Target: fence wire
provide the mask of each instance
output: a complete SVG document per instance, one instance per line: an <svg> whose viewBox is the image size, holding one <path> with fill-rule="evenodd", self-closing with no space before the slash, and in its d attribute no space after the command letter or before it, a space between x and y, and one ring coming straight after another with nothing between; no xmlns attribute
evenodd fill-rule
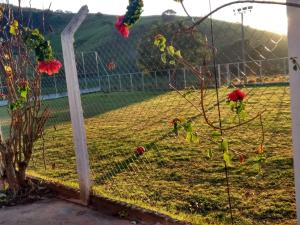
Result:
<svg viewBox="0 0 300 225"><path fill-rule="evenodd" d="M166 21L162 20L163 26L145 27L142 33L133 31L129 40L124 40L114 35L92 52L77 52L76 59L84 113L93 188L95 193L165 213L173 217L197 224L229 224L228 201L224 172L223 155L211 135L214 130L206 124L200 109L200 96L199 81L187 67L179 65L173 66L163 64L153 44L153 39L156 34L191 24L187 18L179 23L176 17L169 16ZM290 103L287 49L287 36L259 30L244 26L244 38L240 23L225 23L214 19L213 24L216 50L217 80L212 77L205 77L207 88L204 102L207 115L214 124L218 122L217 99L214 87L216 81L219 87L221 118L224 127L238 124L226 102L227 94L237 86L247 93L246 102L246 118L253 118L260 112L265 111L262 115L264 132L266 161L259 174L255 158L257 149L261 142L261 123L258 119L232 130L224 131L224 136L228 138L230 149L244 154L248 160L241 165L239 156L233 156L233 167L229 169L229 178L235 224L278 224L295 220L295 206L292 161ZM43 93L45 104L53 111L45 133L45 151L46 169L43 164L43 145L37 142L38 153L35 157L32 168L35 174L76 186L77 179L64 71L52 77L43 77ZM187 56L199 71L204 70L201 54L202 41L198 50L188 37L174 39L174 45L183 46L182 54ZM192 121L194 131L198 133L199 143L188 143L183 132L176 136L173 131L172 121L176 118ZM196 28L198 35L212 46L209 19ZM208 69L214 74L211 58L208 62ZM140 146L146 150L141 154L137 154L136 149ZM219 11L226 18L228 11ZM213 152L212 158L208 159L209 151ZM251 21L251 13L247 18Z"/></svg>

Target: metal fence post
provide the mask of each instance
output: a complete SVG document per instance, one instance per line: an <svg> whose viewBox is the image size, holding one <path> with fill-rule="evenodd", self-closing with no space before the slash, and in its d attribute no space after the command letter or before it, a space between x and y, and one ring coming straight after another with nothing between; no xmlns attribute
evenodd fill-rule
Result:
<svg viewBox="0 0 300 225"><path fill-rule="evenodd" d="M131 91L133 91L133 81L132 74L130 74L130 79Z"/></svg>
<svg viewBox="0 0 300 225"><path fill-rule="evenodd" d="M108 92L111 92L111 88L110 77L111 76L107 75L108 87Z"/></svg>
<svg viewBox="0 0 300 225"><path fill-rule="evenodd" d="M261 82L262 84L263 82L263 67L262 60L260 60L259 63L259 71Z"/></svg>
<svg viewBox="0 0 300 225"><path fill-rule="evenodd" d="M101 83L100 72L98 62L98 54L99 53L95 52L95 57L96 65L97 73L99 84L99 89L101 92Z"/></svg>
<svg viewBox="0 0 300 225"><path fill-rule="evenodd" d="M240 65L241 64L237 63L237 76L239 80L241 79L240 74Z"/></svg>
<svg viewBox="0 0 300 225"><path fill-rule="evenodd" d="M83 69L84 76L85 88L86 90L88 88L87 81L86 72L85 65L84 54L85 53L81 52L82 61Z"/></svg>
<svg viewBox="0 0 300 225"><path fill-rule="evenodd" d="M141 73L142 83L142 90L145 91L145 84L144 79L144 75L145 74Z"/></svg>
<svg viewBox="0 0 300 225"><path fill-rule="evenodd" d="M119 90L122 91L122 84L121 79L121 75L117 76L119 77Z"/></svg>
<svg viewBox="0 0 300 225"><path fill-rule="evenodd" d="M169 68L168 73L168 85L171 90L171 85L170 87L171 81L171 72Z"/></svg>
<svg viewBox="0 0 300 225"><path fill-rule="evenodd" d="M55 74L53 77L54 81L55 93L56 96L58 96L57 82Z"/></svg>
<svg viewBox="0 0 300 225"><path fill-rule="evenodd" d="M74 44L74 35L76 31L80 26L84 20L87 16L89 11L87 6L83 6L78 13L72 19L62 32L61 37L66 78L67 82L68 98L70 108L70 112L72 124L73 140L75 147L76 157L77 171L79 179L80 195L82 203L88 205L89 199L91 189L90 172L88 152L87 150L86 135L80 92L74 49L73 42Z"/></svg>
<svg viewBox="0 0 300 225"><path fill-rule="evenodd" d="M221 64L218 64L218 84L220 88L221 86Z"/></svg>
<svg viewBox="0 0 300 225"><path fill-rule="evenodd" d="M295 71L291 62L289 67L290 77L291 99L292 124L293 152L294 150L294 164L296 199L296 204L298 223L299 225L300 213L300 137L300 91L299 87L300 83L300 70ZM287 12L289 24L288 25L288 52L289 58L294 57L298 57L298 61L300 58L300 46L299 42L300 38L300 32L299 28L300 14L298 8L291 7L287 7ZM287 0L287 2L292 3L298 3L298 0Z"/></svg>
<svg viewBox="0 0 300 225"><path fill-rule="evenodd" d="M227 80L227 86L229 86L231 82L230 66L230 64L226 64L226 68Z"/></svg>
<svg viewBox="0 0 300 225"><path fill-rule="evenodd" d="M157 90L158 88L158 83L157 74L156 70L154 74L155 76L155 84Z"/></svg>

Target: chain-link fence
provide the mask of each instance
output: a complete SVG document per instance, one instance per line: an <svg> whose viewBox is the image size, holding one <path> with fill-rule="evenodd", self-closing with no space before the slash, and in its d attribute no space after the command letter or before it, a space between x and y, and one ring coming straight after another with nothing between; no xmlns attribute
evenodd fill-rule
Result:
<svg viewBox="0 0 300 225"><path fill-rule="evenodd" d="M236 224L266 224L293 223L295 216L295 206L292 162L290 104L288 81L288 62L285 36L269 32L261 31L245 26L242 35L241 24L212 21L212 31L209 19L197 27L196 37L207 41L210 57L205 63L200 52L194 52L190 49L203 48L205 41L200 43L192 38L174 39L174 46L181 46L182 55L193 63L193 68L178 63L174 66L162 64L159 51L153 45L155 35L162 33L168 37L174 33L176 27L191 25L190 20L169 16L162 26L145 27L133 32L128 41L114 36L92 52L78 52L76 59L81 92L94 192L110 198L120 200L164 213L173 217L197 224L227 224L231 222L229 206ZM76 172L66 85L64 70L58 75L51 77L43 77L43 93L45 104L53 112L44 136L44 142L37 143L38 154L34 157L31 174L76 186ZM223 131L223 138L228 140L232 157L232 164L225 175L223 154L217 139L212 134L216 131L207 123L206 118L215 126L220 123L225 127L235 127ZM246 94L244 118L236 118L227 103L227 94L239 86ZM184 129L174 132L174 119L182 121L183 126L191 123L194 139L188 136ZM195 74L194 69L203 74L206 88L204 92L201 88L201 82ZM5 131L5 114L1 120ZM212 48L217 50L214 59ZM4 106L1 110L4 115Z"/></svg>

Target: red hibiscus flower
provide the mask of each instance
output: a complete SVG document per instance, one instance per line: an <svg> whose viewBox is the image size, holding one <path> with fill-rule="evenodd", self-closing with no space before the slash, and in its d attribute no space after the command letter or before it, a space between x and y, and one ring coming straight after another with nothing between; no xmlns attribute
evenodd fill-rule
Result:
<svg viewBox="0 0 300 225"><path fill-rule="evenodd" d="M143 155L145 152L145 148L141 146L140 146L135 149L135 153L138 155Z"/></svg>
<svg viewBox="0 0 300 225"><path fill-rule="evenodd" d="M49 75L50 76L59 72L59 71L62 66L61 62L55 59L47 61L39 61L38 64L38 71L41 73L45 73Z"/></svg>
<svg viewBox="0 0 300 225"><path fill-rule="evenodd" d="M116 29L117 29L124 38L128 38L129 36L129 30L128 26L126 26L123 22L123 21L125 17L126 16L121 16L117 18L117 22L115 24Z"/></svg>
<svg viewBox="0 0 300 225"><path fill-rule="evenodd" d="M238 89L233 91L227 95L229 101L233 101L235 102L239 101L243 101L243 100L246 96L246 95L242 90Z"/></svg>

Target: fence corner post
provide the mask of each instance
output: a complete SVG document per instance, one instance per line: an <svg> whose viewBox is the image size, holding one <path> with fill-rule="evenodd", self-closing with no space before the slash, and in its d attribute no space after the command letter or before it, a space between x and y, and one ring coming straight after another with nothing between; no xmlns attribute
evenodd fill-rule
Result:
<svg viewBox="0 0 300 225"><path fill-rule="evenodd" d="M295 183L296 199L296 204L298 223L299 225L300 213L300 137L300 91L299 87L300 83L300 70L294 71L292 63L290 63L290 77L291 99L292 125L293 150L294 164ZM292 7L287 7L288 23L288 53L289 57L298 57L298 61L300 58L300 42L299 44L300 36L300 32L299 28L300 16L299 9ZM293 3L297 3L299 0L287 0L287 2Z"/></svg>
<svg viewBox="0 0 300 225"><path fill-rule="evenodd" d="M65 71L67 83L68 98L71 118L72 124L73 140L75 147L77 170L79 181L80 193L80 197L83 204L87 205L89 201L90 192L91 188L90 175L89 160L86 141L86 135L81 99L79 84L78 79L78 75L76 65L74 47L73 45L74 41L74 35L77 30L80 26L88 14L89 11L87 6L83 6L76 15L72 18L70 22L65 28L61 34L61 38L63 53Z"/></svg>

